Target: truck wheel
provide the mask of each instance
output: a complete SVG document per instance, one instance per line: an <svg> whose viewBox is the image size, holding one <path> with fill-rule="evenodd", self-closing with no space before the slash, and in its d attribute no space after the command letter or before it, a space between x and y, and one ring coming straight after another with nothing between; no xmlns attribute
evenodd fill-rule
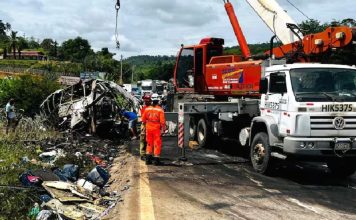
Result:
<svg viewBox="0 0 356 220"><path fill-rule="evenodd" d="M268 175L272 173L273 167L271 153L271 149L269 145L268 135L264 132L260 132L255 135L252 142L251 146L250 157L254 170L259 173Z"/></svg>
<svg viewBox="0 0 356 220"><path fill-rule="evenodd" d="M208 136L210 135L208 131L208 128L205 119L204 120L203 118L199 120L197 127L197 141L199 145L199 147L205 147L207 143Z"/></svg>
<svg viewBox="0 0 356 220"><path fill-rule="evenodd" d="M334 158L329 160L328 159L327 164L329 169L335 176L342 177L347 177L355 173L356 169L356 163L355 158Z"/></svg>
<svg viewBox="0 0 356 220"><path fill-rule="evenodd" d="M192 117L191 119L190 117L189 128L189 136L190 140L196 140L196 136L197 130L196 120Z"/></svg>

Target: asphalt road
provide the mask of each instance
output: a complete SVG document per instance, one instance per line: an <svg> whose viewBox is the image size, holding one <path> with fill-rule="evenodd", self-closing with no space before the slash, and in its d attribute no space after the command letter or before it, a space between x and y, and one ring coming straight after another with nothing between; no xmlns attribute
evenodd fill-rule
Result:
<svg viewBox="0 0 356 220"><path fill-rule="evenodd" d="M180 154L175 139L165 137L162 156L165 165L160 167L146 166L143 162L139 162L140 172L140 187L138 187L140 197L137 201L140 212L140 219L356 219L356 175L346 179L337 179L330 174L325 165L318 163L301 163L294 165L286 165L279 169L276 176L270 177L255 173L248 161L238 155L225 154L213 149L202 149L194 151L188 150L186 154L188 161L180 164L177 160ZM137 155L137 142L132 142L130 146L133 154ZM219 143L225 146L232 145L231 143Z"/></svg>

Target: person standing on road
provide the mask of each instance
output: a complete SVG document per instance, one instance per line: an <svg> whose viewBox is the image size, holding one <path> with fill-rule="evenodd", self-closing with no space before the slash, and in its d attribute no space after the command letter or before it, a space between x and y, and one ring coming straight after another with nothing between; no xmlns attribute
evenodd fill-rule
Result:
<svg viewBox="0 0 356 220"><path fill-rule="evenodd" d="M146 160L146 148L147 144L146 137L146 132L145 125L143 122L141 125L140 142L140 156L141 160ZM149 95L144 95L142 98L144 102L144 104L142 108L141 107L140 112L141 120L142 120L143 115L145 111L151 104L151 96Z"/></svg>
<svg viewBox="0 0 356 220"><path fill-rule="evenodd" d="M160 160L161 151L162 143L161 135L165 129L165 118L163 109L159 105L159 98L158 94L153 94L151 97L152 102L152 106L147 107L142 118L142 123L144 123L146 127L146 139L147 143L146 156L146 165L151 164L153 159L154 165L161 165L162 163ZM151 157L153 153L153 158Z"/></svg>
<svg viewBox="0 0 356 220"><path fill-rule="evenodd" d="M15 105L14 107L15 102L14 99L10 99L8 103L6 105L5 109L7 121L6 130L6 134L8 134L10 128L12 128L14 132L15 128L16 122Z"/></svg>
<svg viewBox="0 0 356 220"><path fill-rule="evenodd" d="M121 113L123 117L127 118L129 121L129 125L128 127L131 132L132 136L131 140L136 140L137 138L137 123L138 117L136 113L134 112L132 112L124 110Z"/></svg>

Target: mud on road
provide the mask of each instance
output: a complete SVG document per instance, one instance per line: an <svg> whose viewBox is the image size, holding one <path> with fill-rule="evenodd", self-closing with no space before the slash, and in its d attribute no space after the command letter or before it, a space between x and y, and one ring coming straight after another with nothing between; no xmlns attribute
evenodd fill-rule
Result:
<svg viewBox="0 0 356 220"><path fill-rule="evenodd" d="M137 153L138 142L130 142L129 149L133 155L130 159L130 190L126 195L124 202L117 207L116 219L356 219L356 175L346 179L337 179L329 173L326 166L322 164L302 163L295 165L287 165L281 168L276 176L270 177L261 175L254 172L248 161L241 157L228 155L215 150L201 149L197 151L187 151L188 163L178 163L179 151L176 146L174 138L164 138L163 159L166 165L157 167L144 165L138 158Z"/></svg>

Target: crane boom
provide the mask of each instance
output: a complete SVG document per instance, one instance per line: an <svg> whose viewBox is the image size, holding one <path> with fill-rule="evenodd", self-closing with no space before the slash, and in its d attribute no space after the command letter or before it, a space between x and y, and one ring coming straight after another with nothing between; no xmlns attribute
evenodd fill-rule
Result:
<svg viewBox="0 0 356 220"><path fill-rule="evenodd" d="M299 30L293 31L289 26L290 24L296 26L296 23L284 10L275 0L246 0L248 3L266 24L270 29L279 39L284 45L292 43L297 41L303 38L303 34Z"/></svg>
<svg viewBox="0 0 356 220"><path fill-rule="evenodd" d="M229 18L239 44L242 54L245 59L249 59L251 56L250 50L242 30L237 19L233 6L229 1L230 0L227 0L225 3L225 8Z"/></svg>

